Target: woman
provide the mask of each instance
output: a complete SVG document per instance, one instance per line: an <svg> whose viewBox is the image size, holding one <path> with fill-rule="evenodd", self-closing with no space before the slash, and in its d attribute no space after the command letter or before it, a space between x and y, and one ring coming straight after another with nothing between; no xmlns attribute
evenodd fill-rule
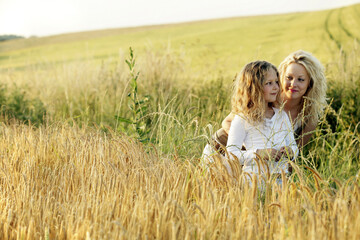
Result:
<svg viewBox="0 0 360 240"><path fill-rule="evenodd" d="M326 80L323 67L319 61L314 56L304 50L299 50L286 57L279 67L280 79L282 87L281 98L284 103L284 109L289 117L293 127L298 147L300 148L308 143L321 115L326 104ZM215 141L214 146L216 150L221 150L221 145L226 147L229 129L232 121L235 115L232 113L226 117L222 123L222 129L218 130L213 137ZM278 159L281 153L274 149L263 149L262 156L268 155L268 158L274 159Z"/></svg>

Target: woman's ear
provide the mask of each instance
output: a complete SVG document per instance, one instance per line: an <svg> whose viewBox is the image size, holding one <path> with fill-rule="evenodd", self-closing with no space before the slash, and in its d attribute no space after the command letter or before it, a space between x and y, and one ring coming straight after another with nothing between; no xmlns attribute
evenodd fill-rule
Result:
<svg viewBox="0 0 360 240"><path fill-rule="evenodd" d="M309 85L304 95L305 95L313 88L314 82L312 78L311 77Z"/></svg>
<svg viewBox="0 0 360 240"><path fill-rule="evenodd" d="M311 89L312 88L314 84L314 81L311 77L310 81L310 85L309 83L308 89Z"/></svg>

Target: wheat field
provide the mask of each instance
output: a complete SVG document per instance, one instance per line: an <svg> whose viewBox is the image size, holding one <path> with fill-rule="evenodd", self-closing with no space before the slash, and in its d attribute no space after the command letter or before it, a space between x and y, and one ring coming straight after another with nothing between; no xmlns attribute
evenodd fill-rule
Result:
<svg viewBox="0 0 360 240"><path fill-rule="evenodd" d="M314 171L309 175L315 182L307 178L300 168L296 168L295 175L298 181L285 183L281 188L268 179L268 189L263 192L227 175L225 170L219 165L207 170L190 161L182 161L175 157L170 159L159 156L156 151L146 152L142 145L124 136L109 132L103 135L94 130L61 124L37 128L25 125L1 126L0 137L1 171L0 175L1 191L0 205L3 210L0 217L0 239L7 239L164 239L360 239L360 198L359 175L342 182L335 180L336 184L332 186Z"/></svg>

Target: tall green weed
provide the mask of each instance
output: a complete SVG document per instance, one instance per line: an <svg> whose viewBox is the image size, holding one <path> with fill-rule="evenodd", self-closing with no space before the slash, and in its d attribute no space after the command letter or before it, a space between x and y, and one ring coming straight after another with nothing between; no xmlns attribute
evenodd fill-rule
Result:
<svg viewBox="0 0 360 240"><path fill-rule="evenodd" d="M128 94L128 106L130 114L130 118L126 118L119 116L115 116L117 120L125 125L129 129L125 130L123 126L121 129L123 131L131 132L133 136L141 142L149 142L150 140L149 135L151 123L151 119L147 116L149 109L148 104L150 97L149 95L144 96L143 98L139 96L138 91L138 80L140 72L135 72L135 64L136 62L132 48L130 46L130 57L126 62L129 68L130 72L130 90Z"/></svg>
<svg viewBox="0 0 360 240"><path fill-rule="evenodd" d="M6 122L17 121L28 124L30 123L37 126L43 123L46 117L46 109L43 103L40 99L36 98L32 98L28 97L25 91L16 86L11 89L4 85L0 86L0 114L2 119Z"/></svg>

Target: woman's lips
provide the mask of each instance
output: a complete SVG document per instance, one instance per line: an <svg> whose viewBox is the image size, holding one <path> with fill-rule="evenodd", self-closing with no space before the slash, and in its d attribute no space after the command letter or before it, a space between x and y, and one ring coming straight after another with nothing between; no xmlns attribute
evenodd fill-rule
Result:
<svg viewBox="0 0 360 240"><path fill-rule="evenodd" d="M288 90L293 93L296 92L297 92L297 90L291 89Z"/></svg>

